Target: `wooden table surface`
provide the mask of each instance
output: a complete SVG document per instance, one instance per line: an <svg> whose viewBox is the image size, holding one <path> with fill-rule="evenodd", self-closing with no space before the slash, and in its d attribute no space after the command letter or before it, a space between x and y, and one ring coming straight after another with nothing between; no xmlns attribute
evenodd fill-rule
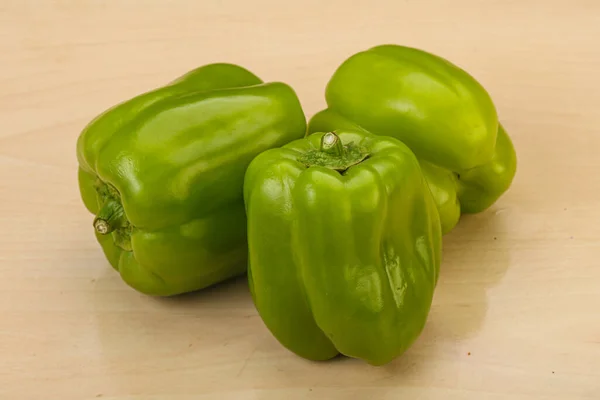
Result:
<svg viewBox="0 0 600 400"><path fill-rule="evenodd" d="M0 3L0 379L0 399L110 399L114 400L253 399L561 399L600 399L600 3L592 0L550 1L369 1L361 2L304 0L297 2L266 0L244 1L7 1ZM75 142L82 127L99 112L116 103L167 82L186 71L206 63L221 61L239 63L267 80L284 80L297 90L308 117L324 105L323 88L334 68L349 55L376 44L391 42L419 47L443 55L469 71L489 90L518 153L518 173L510 190L489 211L463 219L458 228L445 237L442 271L428 323L422 335L405 355L385 367L371 367L358 360L343 359L322 363L306 362L283 349L268 332L253 307L244 277L194 295L163 300L146 297L127 287L105 261L91 229L92 218L79 199L76 175Z"/></svg>

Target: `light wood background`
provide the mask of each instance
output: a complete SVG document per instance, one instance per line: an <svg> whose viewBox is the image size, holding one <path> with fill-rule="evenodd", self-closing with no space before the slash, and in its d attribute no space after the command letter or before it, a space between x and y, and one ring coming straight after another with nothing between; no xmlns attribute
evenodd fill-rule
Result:
<svg viewBox="0 0 600 400"><path fill-rule="evenodd" d="M3 0L0 7L0 399L73 399L150 400L233 399L513 399L600 399L600 18L600 3L594 0L388 1L303 0L292 2L269 0L239 1L95 1ZM201 64L219 61L239 63L267 80L283 80L296 88L308 117L324 105L323 88L334 68L350 54L380 43L397 43L420 47L446 57L471 72L489 89L518 152L519 166L513 186L490 211L464 219L458 228L445 238L443 268L428 324L416 344L399 360L379 369L348 358L326 363L309 363L284 350L269 334L254 310L244 278L195 295L167 300L150 299L128 288L108 265L94 239L89 215L79 199L76 176L75 142L81 128L98 113L117 102L164 83Z"/></svg>

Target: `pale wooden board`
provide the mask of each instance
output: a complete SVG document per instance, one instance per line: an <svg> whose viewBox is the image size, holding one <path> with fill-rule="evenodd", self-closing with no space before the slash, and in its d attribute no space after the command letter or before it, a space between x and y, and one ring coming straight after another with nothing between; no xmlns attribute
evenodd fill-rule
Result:
<svg viewBox="0 0 600 400"><path fill-rule="evenodd" d="M153 1L7 1L0 2L0 399L106 399L119 400L264 399L600 399L600 29L600 3L593 1L367 1L352 5L347 1ZM510 191L489 211L463 220L458 228L445 238L442 272L428 324L419 340L403 357L380 369L347 358L328 363L309 363L284 350L270 335L256 314L243 278L197 295L171 300L150 299L129 289L106 263L94 239L89 215L79 199L76 175L75 141L82 127L99 112L117 102L164 83L201 64L218 61L240 63L267 80L284 80L296 89L309 117L324 105L323 88L334 68L347 56L370 46L390 42L420 47L447 57L476 76L492 94L503 122L514 141L519 157L518 174Z"/></svg>

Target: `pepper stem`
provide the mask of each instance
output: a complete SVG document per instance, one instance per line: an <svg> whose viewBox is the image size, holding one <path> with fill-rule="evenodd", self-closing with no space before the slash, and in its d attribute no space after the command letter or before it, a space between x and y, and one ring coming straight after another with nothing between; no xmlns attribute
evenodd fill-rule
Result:
<svg viewBox="0 0 600 400"><path fill-rule="evenodd" d="M94 220L93 225L96 231L100 234L105 235L110 233L123 225L124 210L120 202L112 198L108 198Z"/></svg>
<svg viewBox="0 0 600 400"><path fill-rule="evenodd" d="M349 168L360 163L369 157L368 141L360 141L356 143L353 141L343 144L339 135L334 132L328 132L321 135L319 148L312 148L301 155L297 160L308 167L319 166L335 170L343 174ZM363 146L367 143L367 147Z"/></svg>
<svg viewBox="0 0 600 400"><path fill-rule="evenodd" d="M342 157L345 153L345 149L338 135L333 132L328 132L323 135L321 139L320 150L323 152L333 155Z"/></svg>

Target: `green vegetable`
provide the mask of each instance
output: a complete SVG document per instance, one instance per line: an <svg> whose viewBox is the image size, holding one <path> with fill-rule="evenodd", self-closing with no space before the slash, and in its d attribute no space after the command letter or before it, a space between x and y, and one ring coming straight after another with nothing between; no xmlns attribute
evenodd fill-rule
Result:
<svg viewBox="0 0 600 400"><path fill-rule="evenodd" d="M197 290L245 272L247 259L246 223L243 198L243 180L247 166L256 155L270 148L280 146L305 135L306 119L295 92L285 83L264 83L256 76L242 67L229 64L209 64L194 70L165 86L137 96L106 111L89 123L78 138L79 183L82 199L88 210L95 215L94 224L96 236L108 260L127 284L139 291L150 295L167 296Z"/></svg>
<svg viewBox="0 0 600 400"><path fill-rule="evenodd" d="M350 57L339 66L328 83L325 94L328 108L314 115L309 122L308 133L341 129L359 129L379 135L396 137L410 147L420 160L438 206L444 233L449 232L457 223L461 213L478 213L490 207L510 187L516 171L516 154L511 140L499 122L496 109L488 93L472 76L457 66L440 57L421 50L395 45L382 45L358 53Z"/></svg>
<svg viewBox="0 0 600 400"><path fill-rule="evenodd" d="M249 262L248 278L253 300L264 323L281 344L298 355L313 360L328 360L339 353L364 360L373 365L385 364L403 353L419 335L426 323L439 273L441 250L441 229L438 213L417 159L407 146L396 139L357 131L341 130L337 133L317 133L279 148L267 150L254 159L247 170L244 186L244 195L248 220Z"/></svg>

